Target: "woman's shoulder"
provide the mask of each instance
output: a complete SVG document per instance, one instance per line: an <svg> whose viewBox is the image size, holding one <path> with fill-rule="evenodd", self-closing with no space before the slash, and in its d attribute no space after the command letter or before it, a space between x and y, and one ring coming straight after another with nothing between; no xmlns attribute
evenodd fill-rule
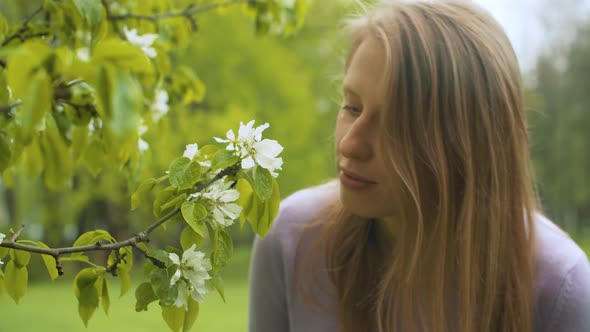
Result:
<svg viewBox="0 0 590 332"><path fill-rule="evenodd" d="M338 185L336 181L332 181L324 184L300 190L290 195L281 202L280 208L278 214L270 231L268 236L284 239L286 238L291 239L295 237L319 215L322 209L326 207L338 197Z"/></svg>
<svg viewBox="0 0 590 332"><path fill-rule="evenodd" d="M536 237L535 254L536 273L537 277L535 283L537 308L536 325L544 331L579 331L590 328L590 318L587 313L590 312L590 264L585 253L568 234L543 215L537 214L535 218Z"/></svg>
<svg viewBox="0 0 590 332"><path fill-rule="evenodd" d="M587 262L587 258L584 252L569 235L541 213L535 214L536 245L535 253L537 265L540 273L549 273L558 276L563 276L576 265L582 262Z"/></svg>

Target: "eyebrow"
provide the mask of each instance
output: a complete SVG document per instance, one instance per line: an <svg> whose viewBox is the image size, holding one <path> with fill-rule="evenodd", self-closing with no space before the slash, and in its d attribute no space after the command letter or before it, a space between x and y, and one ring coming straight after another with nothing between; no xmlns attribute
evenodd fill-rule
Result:
<svg viewBox="0 0 590 332"><path fill-rule="evenodd" d="M349 94L354 96L355 97L360 98L360 95L356 92L354 91L350 85L344 84L343 87L343 93L345 94Z"/></svg>

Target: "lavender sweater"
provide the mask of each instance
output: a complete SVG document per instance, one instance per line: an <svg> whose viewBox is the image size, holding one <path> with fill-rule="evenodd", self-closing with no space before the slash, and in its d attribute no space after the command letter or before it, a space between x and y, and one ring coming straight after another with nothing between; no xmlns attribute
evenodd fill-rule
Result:
<svg viewBox="0 0 590 332"><path fill-rule="evenodd" d="M336 321L333 315L321 312L306 304L296 289L294 266L295 252L300 230L338 190L337 185L333 183L300 191L283 200L279 213L271 230L264 239L257 238L254 243L250 274L249 332L336 332ZM535 252L538 276L535 281L536 299L536 310L534 320L534 332L590 332L590 265L584 252L564 233L550 221L539 214L536 219L536 228L537 252ZM334 300L326 297L320 300L326 304Z"/></svg>

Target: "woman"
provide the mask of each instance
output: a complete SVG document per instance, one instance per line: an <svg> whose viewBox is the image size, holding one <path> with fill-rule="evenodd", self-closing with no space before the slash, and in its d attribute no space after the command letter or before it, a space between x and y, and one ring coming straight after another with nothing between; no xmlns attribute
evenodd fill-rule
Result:
<svg viewBox="0 0 590 332"><path fill-rule="evenodd" d="M499 24L482 10L464 2L383 2L371 12L351 22L352 44L345 66L344 99L337 120L335 137L339 181L297 192L283 202L274 227L264 239L256 239L251 263L250 332L377 331L435 331L492 332L590 331L590 265L583 251L562 231L539 213L529 174L528 137L520 72L513 49Z"/></svg>

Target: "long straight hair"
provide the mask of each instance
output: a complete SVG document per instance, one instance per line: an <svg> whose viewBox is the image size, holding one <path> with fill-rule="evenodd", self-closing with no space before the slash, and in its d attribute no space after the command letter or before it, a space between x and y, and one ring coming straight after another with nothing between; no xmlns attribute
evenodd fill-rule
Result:
<svg viewBox="0 0 590 332"><path fill-rule="evenodd" d="M364 220L351 214L335 199L302 235L297 268L299 289L308 300L315 292L309 289L312 283L301 270L312 268L311 275L328 274L330 288L336 301L335 311L341 331L531 332L534 308L533 215L537 207L529 172L529 142L522 84L518 62L508 39L501 27L489 14L474 5L456 1L422 1L402 2L382 1L370 11L350 21L352 41L345 69L361 43L369 37L379 41L387 60L384 70L388 78L388 93L380 129L385 143L383 151L393 174L401 180L400 190L410 203L409 218L399 226L398 235L385 245L379 242L379 220Z"/></svg>

